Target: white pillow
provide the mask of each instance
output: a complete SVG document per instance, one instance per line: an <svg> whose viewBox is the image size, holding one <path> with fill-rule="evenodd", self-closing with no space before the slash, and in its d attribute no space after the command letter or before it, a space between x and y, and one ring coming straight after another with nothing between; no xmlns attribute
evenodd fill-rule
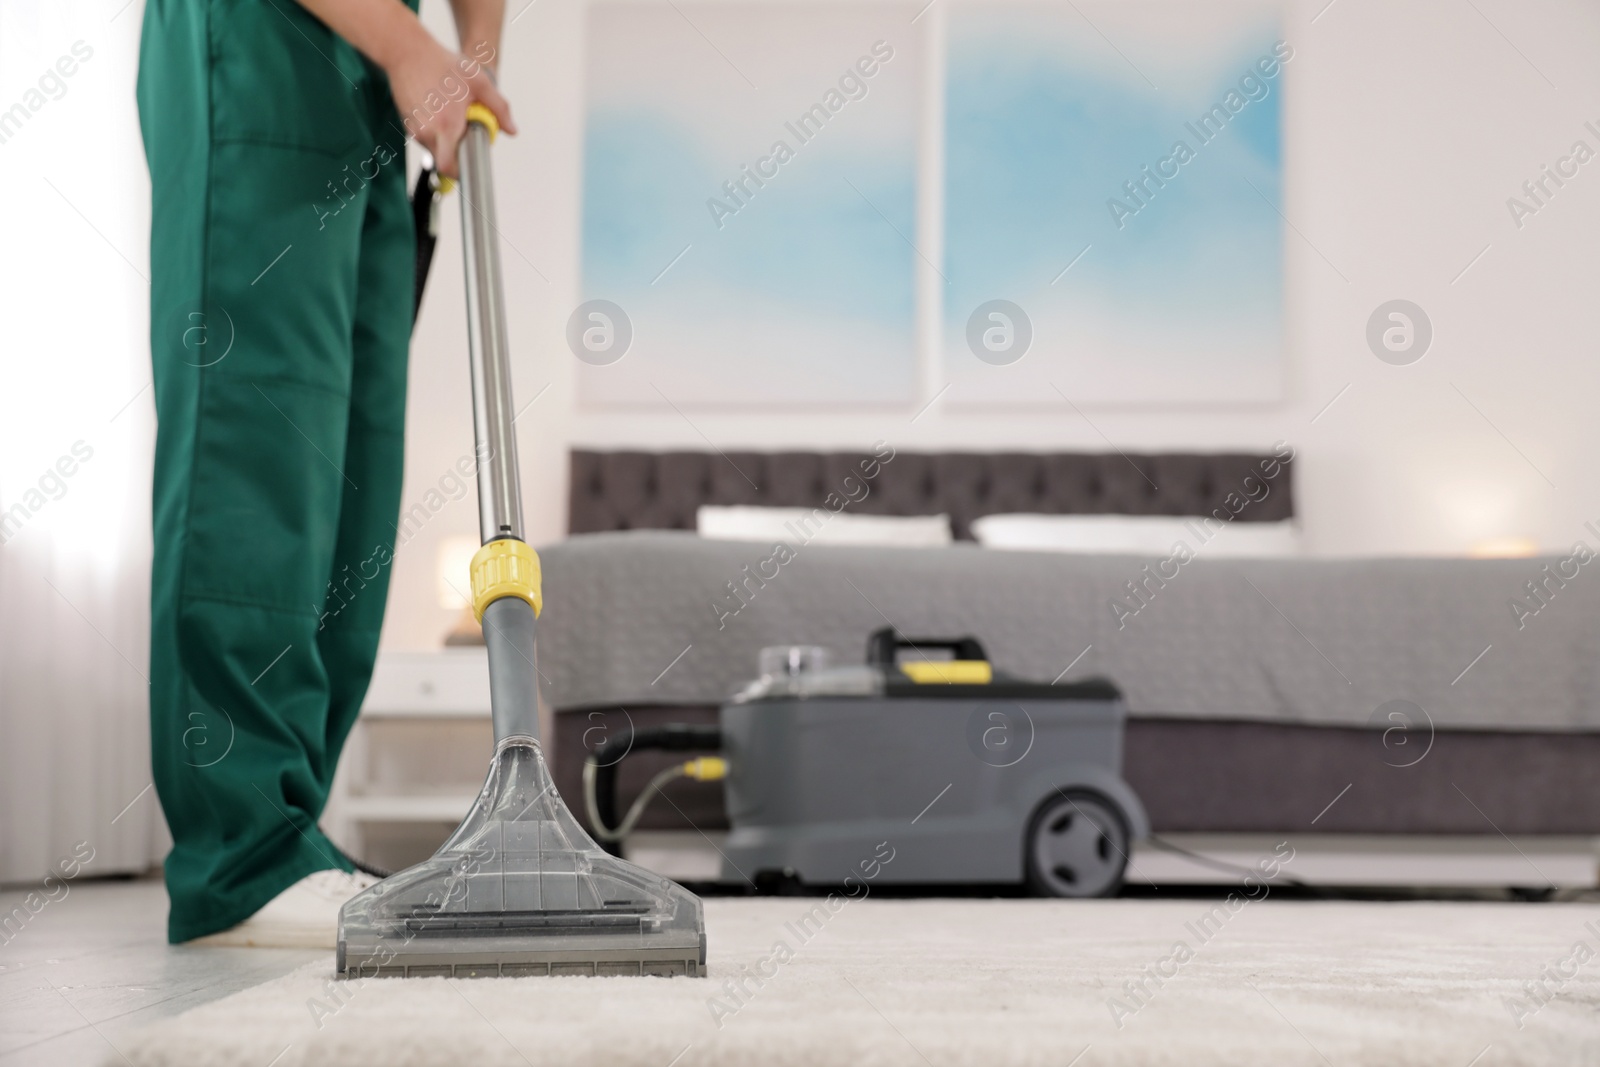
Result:
<svg viewBox="0 0 1600 1067"><path fill-rule="evenodd" d="M972 525L974 537L983 547L1018 550L1169 556L1180 541L1197 556L1220 558L1296 556L1302 551L1294 522L1224 522L1212 517L1085 515L995 514L976 519Z"/></svg>
<svg viewBox="0 0 1600 1067"><path fill-rule="evenodd" d="M859 515L827 508L736 506L702 505L697 512L697 531L708 539L765 542L784 542L795 548L811 543L841 545L885 545L907 547L948 545L953 541L948 515L910 516Z"/></svg>

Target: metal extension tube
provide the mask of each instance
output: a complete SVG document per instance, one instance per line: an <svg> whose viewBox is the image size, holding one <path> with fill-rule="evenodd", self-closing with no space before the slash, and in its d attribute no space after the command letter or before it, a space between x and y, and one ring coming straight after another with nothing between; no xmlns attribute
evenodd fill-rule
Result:
<svg viewBox="0 0 1600 1067"><path fill-rule="evenodd" d="M481 539L484 544L501 537L524 538L520 485L514 434L509 350L503 303L492 172L489 164L490 132L479 122L470 122L459 153L462 230L467 269L465 278L468 314L468 337L473 399Z"/></svg>
<svg viewBox="0 0 1600 1067"><path fill-rule="evenodd" d="M501 538L524 539L507 329L505 319L490 153L490 131L480 122L470 120L459 150L461 216L466 269L465 278L479 505L480 537L484 545ZM536 615L529 603L514 597L503 597L487 605L482 618L491 676L491 706L496 742L515 735L538 739L535 643Z"/></svg>

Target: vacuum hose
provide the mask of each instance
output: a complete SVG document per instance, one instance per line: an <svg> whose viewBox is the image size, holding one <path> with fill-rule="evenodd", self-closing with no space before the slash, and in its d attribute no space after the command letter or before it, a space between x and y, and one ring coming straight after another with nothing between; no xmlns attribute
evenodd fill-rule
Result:
<svg viewBox="0 0 1600 1067"><path fill-rule="evenodd" d="M719 757L699 757L670 767L655 775L635 800L621 824L614 830L606 828L597 810L595 781L597 769L593 760L586 761L584 777L586 805L595 836L605 842L621 841L632 832L651 799L668 782L680 777L687 777L701 781L721 780L726 774L726 761Z"/></svg>
<svg viewBox="0 0 1600 1067"><path fill-rule="evenodd" d="M722 738L720 727L707 725L670 724L665 726L635 730L602 743L587 759L584 768L584 789L586 809L592 832L609 853L621 855L616 843L631 833L648 804L668 782L682 776L701 781L716 781L726 776L727 762L719 757L704 757L668 767L653 777L618 825L616 815L616 786L618 770L624 758L637 751L653 749L668 751L718 751Z"/></svg>

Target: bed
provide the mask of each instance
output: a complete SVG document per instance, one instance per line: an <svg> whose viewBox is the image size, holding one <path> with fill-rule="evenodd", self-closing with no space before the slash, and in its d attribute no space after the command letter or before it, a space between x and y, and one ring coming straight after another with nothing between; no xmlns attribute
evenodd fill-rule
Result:
<svg viewBox="0 0 1600 1067"><path fill-rule="evenodd" d="M1192 559L1163 569L1138 556L994 551L970 542L973 521L998 512L1203 516L1227 507L1239 523L1292 519L1294 461L1280 458L1269 486L1235 511L1239 492L1272 455L894 454L853 509L868 514L949 514L957 543L933 549L803 545L774 573L769 544L703 540L690 532L702 503L817 507L867 458L857 454L572 452L569 540L541 549L547 585L539 648L559 788L577 801L583 756L615 731L667 722L715 722L717 704L754 673L758 649L769 644L823 644L839 662L862 662L868 633L888 623L908 633L980 636L999 669L1045 681L1111 678L1129 702L1124 774L1143 799L1157 834L1485 835L1497 842L1531 835L1586 840L1600 831L1600 666L1600 585L1552 560L1376 559ZM726 826L717 787L683 782L641 825L711 832ZM644 755L624 765L620 786L626 799L662 762ZM1540 582L1546 605L1533 617L1510 606Z"/></svg>

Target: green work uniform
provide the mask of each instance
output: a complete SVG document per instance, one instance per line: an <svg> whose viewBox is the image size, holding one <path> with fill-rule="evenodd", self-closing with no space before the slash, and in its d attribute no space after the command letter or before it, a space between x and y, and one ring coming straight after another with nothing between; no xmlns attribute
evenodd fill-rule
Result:
<svg viewBox="0 0 1600 1067"><path fill-rule="evenodd" d="M176 943L233 926L310 872L350 865L318 828L341 750L370 681L385 602L399 506L415 241L405 193L405 134L382 72L293 0L148 0L136 94L153 189L151 252L151 341L158 428L155 459L150 692L153 777L175 843L164 868L170 898L169 939Z"/></svg>

